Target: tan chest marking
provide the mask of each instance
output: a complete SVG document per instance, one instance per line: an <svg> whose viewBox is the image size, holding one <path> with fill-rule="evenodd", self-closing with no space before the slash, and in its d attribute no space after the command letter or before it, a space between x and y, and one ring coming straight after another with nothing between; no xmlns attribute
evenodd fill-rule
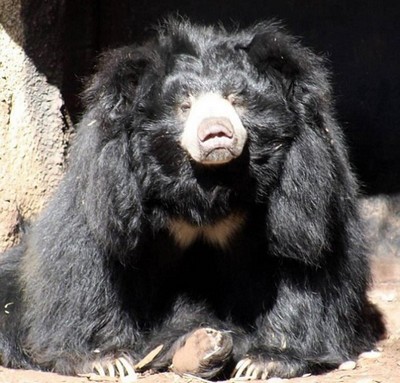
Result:
<svg viewBox="0 0 400 383"><path fill-rule="evenodd" d="M182 219L171 219L168 226L169 231L172 236L178 245L183 249L187 248L197 240L201 239L213 245L218 246L223 249L227 249L232 238L241 228L245 222L245 218L244 214L235 213L211 225L199 226L193 225Z"/></svg>

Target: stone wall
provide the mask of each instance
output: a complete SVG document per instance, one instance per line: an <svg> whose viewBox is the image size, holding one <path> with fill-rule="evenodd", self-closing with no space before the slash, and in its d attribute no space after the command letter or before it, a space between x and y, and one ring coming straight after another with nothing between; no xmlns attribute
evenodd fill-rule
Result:
<svg viewBox="0 0 400 383"><path fill-rule="evenodd" d="M18 241L21 224L33 218L41 208L58 183L64 169L68 144L72 130L59 88L54 80L57 76L53 76L53 84L50 83L46 74L39 72L36 65L26 52L26 26L21 18L23 1L7 0L0 0L0 175L0 251L14 244ZM62 70L54 64L54 75ZM56 20L49 17L46 22L50 24ZM44 48L48 41L42 41Z"/></svg>

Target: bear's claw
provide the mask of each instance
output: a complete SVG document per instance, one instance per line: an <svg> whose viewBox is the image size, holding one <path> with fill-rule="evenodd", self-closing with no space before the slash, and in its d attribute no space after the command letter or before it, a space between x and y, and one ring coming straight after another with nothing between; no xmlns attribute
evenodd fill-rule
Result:
<svg viewBox="0 0 400 383"><path fill-rule="evenodd" d="M129 383L137 381L137 375L134 368L131 358L124 354L119 357L112 360L108 359L100 361L94 362L92 366L92 373L98 376L103 377L119 377L121 383Z"/></svg>
<svg viewBox="0 0 400 383"><path fill-rule="evenodd" d="M249 358L244 358L238 362L234 370L232 375L233 379L238 379L255 380L259 379L263 380L267 379L268 375L268 368L266 368L262 365L253 361Z"/></svg>

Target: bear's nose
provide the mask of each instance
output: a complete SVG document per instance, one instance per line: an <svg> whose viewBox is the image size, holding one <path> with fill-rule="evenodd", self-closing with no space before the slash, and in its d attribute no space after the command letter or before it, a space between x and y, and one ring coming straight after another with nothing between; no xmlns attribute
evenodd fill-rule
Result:
<svg viewBox="0 0 400 383"><path fill-rule="evenodd" d="M198 129L198 136L199 140L203 143L207 141L217 138L233 139L233 127L229 119L225 118L209 118L202 121Z"/></svg>

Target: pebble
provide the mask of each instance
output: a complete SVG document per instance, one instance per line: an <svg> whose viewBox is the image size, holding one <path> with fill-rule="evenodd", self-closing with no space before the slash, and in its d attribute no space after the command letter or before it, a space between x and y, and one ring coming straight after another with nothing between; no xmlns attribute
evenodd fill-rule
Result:
<svg viewBox="0 0 400 383"><path fill-rule="evenodd" d="M361 358L372 359L379 358L381 356L381 352L372 350L372 351L362 353L359 357Z"/></svg>
<svg viewBox="0 0 400 383"><path fill-rule="evenodd" d="M397 296L396 292L389 292L381 294L380 299L385 302L393 302L397 300Z"/></svg>
<svg viewBox="0 0 400 383"><path fill-rule="evenodd" d="M350 360L343 363L339 366L339 370L345 371L354 370L356 367L356 362L354 361Z"/></svg>

